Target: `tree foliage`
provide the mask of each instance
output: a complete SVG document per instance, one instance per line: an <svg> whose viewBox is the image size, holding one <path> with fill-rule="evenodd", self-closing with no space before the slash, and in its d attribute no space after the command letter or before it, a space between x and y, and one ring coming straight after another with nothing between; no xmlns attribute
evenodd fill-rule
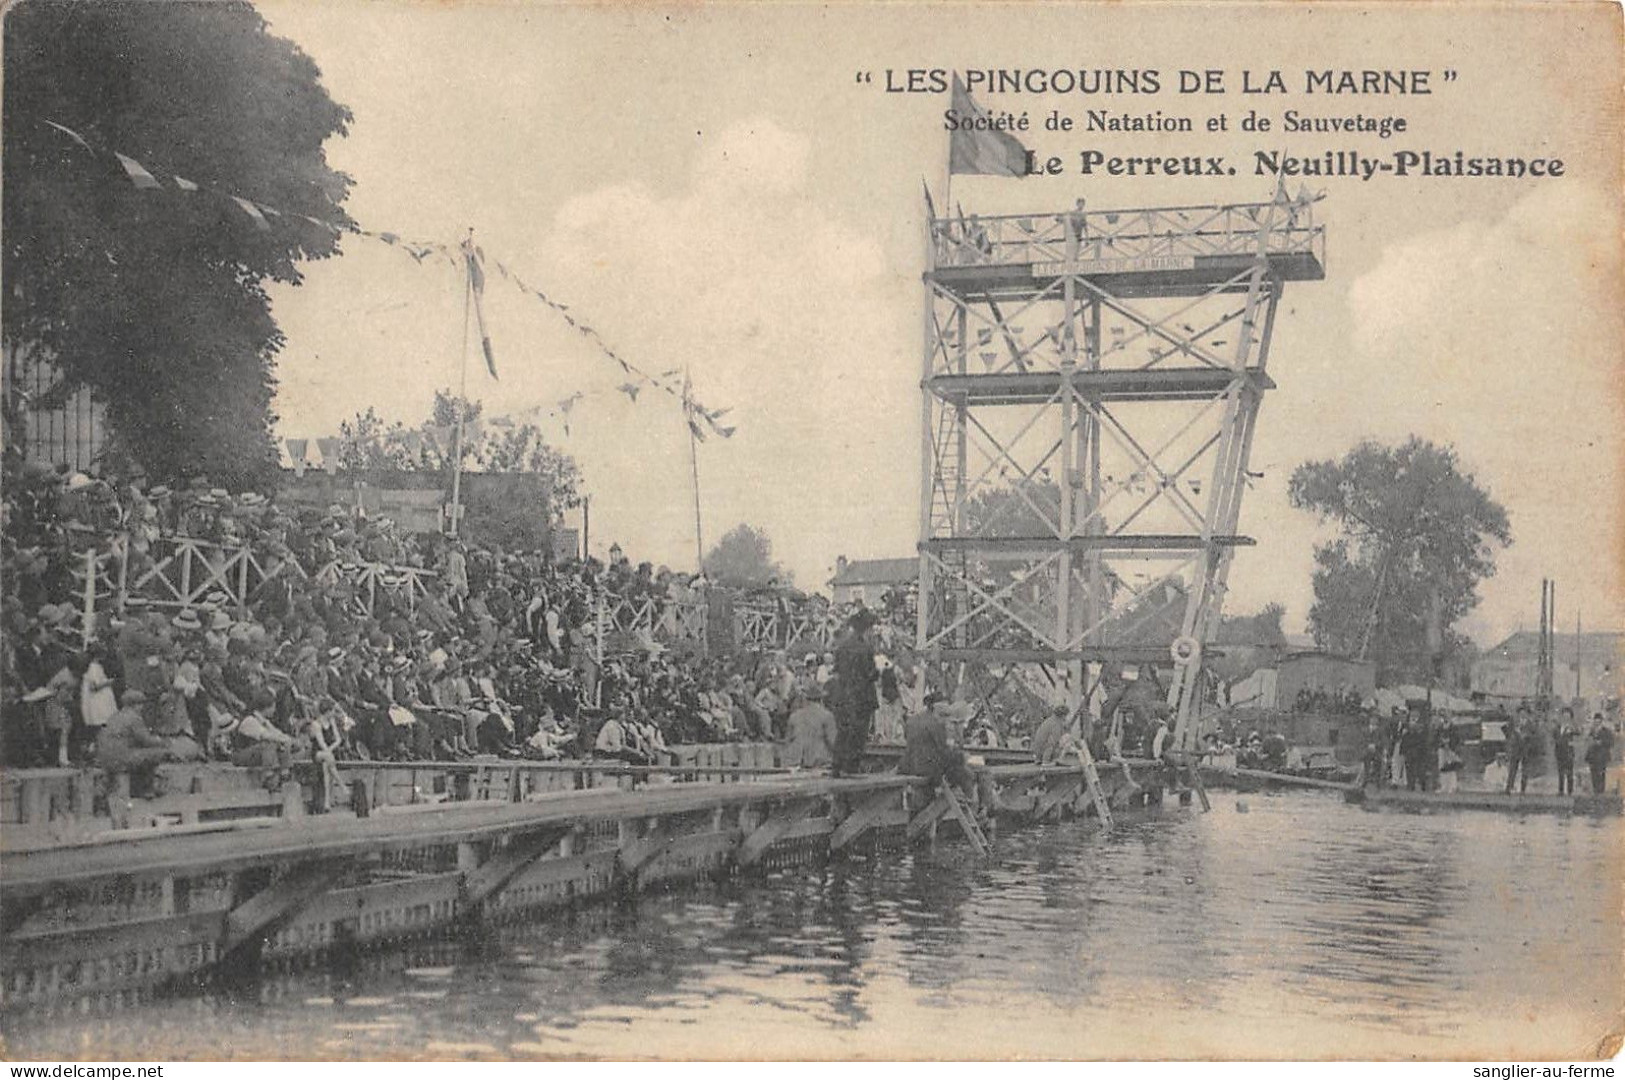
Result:
<svg viewBox="0 0 1625 1080"><path fill-rule="evenodd" d="M763 586L771 582L788 583L791 576L772 558L772 543L765 530L741 523L724 535L705 556L702 567L706 576L711 582L739 587Z"/></svg>
<svg viewBox="0 0 1625 1080"><path fill-rule="evenodd" d="M1005 485L986 487L966 499L964 509L964 531L966 535L1002 538L1055 536L1061 501L1060 486L1051 479L1040 477L1019 485L1015 482Z"/></svg>
<svg viewBox="0 0 1625 1080"><path fill-rule="evenodd" d="M1495 550L1512 542L1507 511L1465 472L1453 450L1415 437L1396 447L1364 442L1337 461L1311 461L1297 467L1288 489L1293 505L1338 525L1339 536L1316 548L1310 628L1319 646L1357 656L1364 644L1383 681L1426 679L1434 657L1447 657L1466 640L1449 629L1479 603L1477 584L1495 572Z"/></svg>
<svg viewBox="0 0 1625 1080"><path fill-rule="evenodd" d="M1261 668L1274 666L1286 651L1287 641L1283 625L1285 610L1281 604L1272 602L1253 615L1222 615L1213 639L1217 647L1205 662L1223 682L1232 682L1246 677Z"/></svg>
<svg viewBox="0 0 1625 1080"><path fill-rule="evenodd" d="M447 390L438 390L429 416L415 427L384 420L371 408L340 424L339 467L365 475L374 482L401 481L401 474L416 474L449 492L457 449L456 425L460 405L464 409L462 459L465 479L463 533L473 541L511 549L543 547L567 510L579 505L580 472L575 459L548 444L535 424L517 425L483 418L483 403L464 401Z"/></svg>
<svg viewBox="0 0 1625 1080"><path fill-rule="evenodd" d="M85 385L104 406L120 447L155 476L171 478L200 473L236 487L262 482L275 468L271 407L275 357L283 343L265 292L266 282L299 283L299 261L330 256L338 250L335 233L291 215L307 215L344 227L351 223L340 207L351 180L327 166L322 145L347 129L350 112L329 98L313 61L292 43L268 34L265 22L246 2L109 4L90 0L37 0L8 9L4 23L3 211L6 349L53 364L64 391ZM267 232L209 187L229 191L286 211ZM136 189L109 150L135 158L165 178L165 191ZM82 133L94 153L46 124L47 119ZM167 179L176 173L204 187L184 193Z"/></svg>

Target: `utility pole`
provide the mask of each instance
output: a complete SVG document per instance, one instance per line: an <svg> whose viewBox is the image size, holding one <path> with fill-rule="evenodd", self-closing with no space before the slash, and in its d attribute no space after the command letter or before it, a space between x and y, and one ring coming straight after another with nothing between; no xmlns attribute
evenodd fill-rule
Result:
<svg viewBox="0 0 1625 1080"><path fill-rule="evenodd" d="M1582 656L1582 623L1581 612L1577 605L1576 618L1575 651L1574 671L1575 675L1574 684L1574 697L1577 702L1581 698L1582 690L1581 670Z"/></svg>

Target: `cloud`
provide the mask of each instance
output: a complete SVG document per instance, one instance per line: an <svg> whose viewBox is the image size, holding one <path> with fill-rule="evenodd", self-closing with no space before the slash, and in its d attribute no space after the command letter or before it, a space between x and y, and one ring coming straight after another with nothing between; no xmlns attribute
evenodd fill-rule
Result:
<svg viewBox="0 0 1625 1080"><path fill-rule="evenodd" d="M734 195L756 198L786 195L799 190L805 182L810 151L809 141L803 136L782 129L769 119L759 118L732 124L716 138L707 141L694 170L694 190L698 193L724 197Z"/></svg>
<svg viewBox="0 0 1625 1080"><path fill-rule="evenodd" d="M912 399L918 343L907 336L918 320L897 318L897 311L919 302L909 274L888 272L879 242L843 222L806 189L809 142L767 118L737 122L706 142L681 190L665 195L640 185L613 185L572 198L559 211L533 257L538 279L548 280L628 358L647 369L690 368L698 394L710 404L731 406L740 432L728 443L713 439L699 450L707 544L740 520L765 527L803 585L820 588L833 553L890 554L912 550L913 535L874 538L871 498L911 506L917 482L915 417L897 415L884 402ZM588 411L567 447L580 458L593 488L593 535L682 565L693 561L687 440L671 400L658 398L632 416L623 408L594 424ZM577 343L561 342L561 367L589 380L602 362ZM885 552L853 549L853 535L886 546ZM890 515L906 525L912 514ZM871 495L854 498L855 484Z"/></svg>
<svg viewBox="0 0 1625 1080"><path fill-rule="evenodd" d="M1466 465L1512 513L1515 543L1500 560L1501 574L1485 586L1479 624L1498 632L1530 618L1536 580L1544 574L1560 575L1581 588L1593 610L1620 627L1625 591L1616 538L1621 535L1619 400L1622 375L1620 321L1597 317L1599 312L1617 311L1620 269L1616 243L1620 225L1611 200L1583 185L1549 184L1518 201L1500 219L1467 221L1384 247L1377 264L1351 284L1348 297L1354 331L1349 365L1381 395L1381 408L1359 419L1367 433L1394 440L1412 431L1458 446ZM1589 508L1584 520L1575 520L1575 505Z"/></svg>

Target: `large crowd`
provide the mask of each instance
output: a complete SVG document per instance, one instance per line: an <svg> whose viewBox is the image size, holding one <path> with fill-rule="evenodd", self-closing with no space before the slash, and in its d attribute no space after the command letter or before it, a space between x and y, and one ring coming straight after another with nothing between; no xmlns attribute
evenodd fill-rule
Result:
<svg viewBox="0 0 1625 1080"><path fill-rule="evenodd" d="M645 640L607 656L590 647L595 596L677 603L699 596L705 582L628 560L616 547L607 562L467 544L438 534L406 534L386 520L343 505L287 509L255 492L233 495L201 479L182 489L102 480L8 461L3 486L4 635L0 636L0 728L6 765L97 765L138 770L161 761L212 760L275 767L299 760L454 760L481 754L546 759L608 756L631 762L662 763L676 744L785 738L796 706L817 699L832 675L833 655L742 652L711 658ZM101 600L87 629L78 602L86 552L128 545L127 583L139 580L161 554L161 540L178 536L206 542L198 550L220 553L245 545L256 554L266 578L249 606L218 589L183 607L153 604L132 593L120 605ZM877 704L899 731L904 702L894 673L879 683ZM383 567L382 587L363 588L356 570Z"/></svg>

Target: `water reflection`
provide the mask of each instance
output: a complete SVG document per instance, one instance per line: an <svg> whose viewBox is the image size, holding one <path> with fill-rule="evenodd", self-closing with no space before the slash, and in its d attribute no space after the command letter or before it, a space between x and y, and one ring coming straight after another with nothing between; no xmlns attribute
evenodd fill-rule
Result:
<svg viewBox="0 0 1625 1080"><path fill-rule="evenodd" d="M363 958L344 968L266 978L231 992L156 1001L106 1016L2 1018L16 1057L329 1057L1069 1055L1504 1056L1511 1053L1578 1055L1621 1010L1620 823L1482 814L1425 816L1361 811L1334 798L1249 796L1249 814L1217 795L1213 814L1173 811L1126 821L1108 838L1083 825L1057 825L1001 837L995 860L980 863L957 845L773 872L753 880L644 897L638 902Z"/></svg>

